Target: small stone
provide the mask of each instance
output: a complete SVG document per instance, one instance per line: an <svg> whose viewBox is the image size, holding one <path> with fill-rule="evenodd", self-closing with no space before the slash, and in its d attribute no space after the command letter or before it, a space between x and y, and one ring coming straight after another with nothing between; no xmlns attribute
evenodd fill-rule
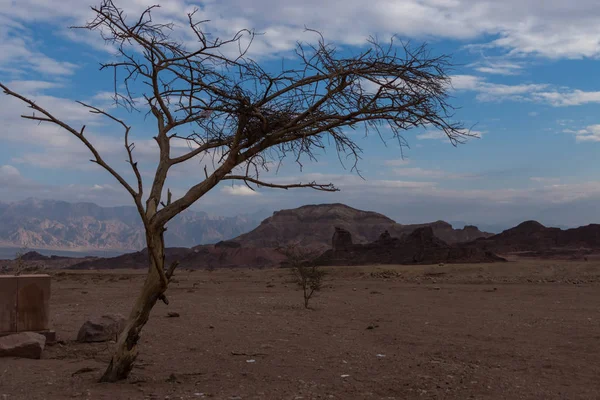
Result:
<svg viewBox="0 0 600 400"><path fill-rule="evenodd" d="M0 337L0 357L14 357L21 358L38 359L40 358L45 346L46 340L45 336L32 332L22 332L16 334Z"/></svg>
<svg viewBox="0 0 600 400"><path fill-rule="evenodd" d="M180 314L176 312L168 312L167 317L170 318L175 318L180 317Z"/></svg>

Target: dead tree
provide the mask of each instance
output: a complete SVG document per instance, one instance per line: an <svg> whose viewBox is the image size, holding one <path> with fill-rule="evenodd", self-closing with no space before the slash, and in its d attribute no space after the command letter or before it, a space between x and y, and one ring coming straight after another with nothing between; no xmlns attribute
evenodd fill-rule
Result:
<svg viewBox="0 0 600 400"><path fill-rule="evenodd" d="M448 101L449 79L447 72L450 64L447 56L431 56L426 46L413 47L370 40L368 49L352 56L343 56L316 31L314 44L296 44L294 67L275 72L268 71L247 56L248 43L255 37L253 31L243 30L227 40L212 37L204 31L205 21L196 22L194 12L188 15L189 29L195 40L194 48L174 38L173 24L156 23L151 16L158 6L149 7L138 18L129 18L110 0L104 0L98 7L92 7L96 18L79 28L96 31L118 51L117 59L102 65L100 69L114 71L114 94L116 103L131 112L143 105L156 122L155 140L160 153L153 179L146 195L130 136L131 126L122 119L90 104L79 103L93 113L107 117L123 129L125 150L135 179L133 185L108 164L86 136L85 127L75 127L31 100L0 83L3 92L24 102L33 112L22 117L39 122L58 125L80 140L91 151L92 161L110 173L131 195L144 225L149 258L149 272L101 381L117 381L127 377L138 354L138 340L152 308L159 299L168 304L165 292L177 264L165 266L164 235L166 224L224 180L241 181L250 187L289 188L309 188L325 191L337 191L336 186L314 182L282 184L265 182L261 178L272 162L277 162L288 156L299 162L316 157L315 151L330 148L352 159L354 169L362 149L346 133L351 129L365 129L365 133L388 134L406 146L402 133L416 127L442 130L454 145L469 135L452 118L452 109ZM172 167L203 155L213 157L214 170L199 171L202 178L179 198L173 200L170 191L165 192L167 176ZM173 155L171 141L184 139L192 144L186 154ZM240 51L234 56L227 55L232 46Z"/></svg>

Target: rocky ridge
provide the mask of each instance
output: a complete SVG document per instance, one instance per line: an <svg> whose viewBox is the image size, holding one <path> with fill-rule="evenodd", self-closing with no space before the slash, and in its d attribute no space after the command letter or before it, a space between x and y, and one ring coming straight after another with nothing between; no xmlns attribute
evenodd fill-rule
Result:
<svg viewBox="0 0 600 400"><path fill-rule="evenodd" d="M432 226L416 228L413 232L400 238L394 237L386 230L374 242L366 244L353 244L351 233L337 226L332 239L332 248L323 253L316 261L321 265L360 265L383 264L419 264L462 263L499 262L507 260L470 243L461 243L449 244L435 235Z"/></svg>

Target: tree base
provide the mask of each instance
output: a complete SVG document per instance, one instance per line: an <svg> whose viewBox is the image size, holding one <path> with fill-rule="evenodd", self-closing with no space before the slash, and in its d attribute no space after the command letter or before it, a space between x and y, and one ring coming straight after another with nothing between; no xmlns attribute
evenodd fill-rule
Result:
<svg viewBox="0 0 600 400"><path fill-rule="evenodd" d="M127 378L133 367L134 362L137 357L137 350L135 354L128 352L130 354L119 355L121 354L115 354L111 360L106 370L98 382L116 382L127 379Z"/></svg>

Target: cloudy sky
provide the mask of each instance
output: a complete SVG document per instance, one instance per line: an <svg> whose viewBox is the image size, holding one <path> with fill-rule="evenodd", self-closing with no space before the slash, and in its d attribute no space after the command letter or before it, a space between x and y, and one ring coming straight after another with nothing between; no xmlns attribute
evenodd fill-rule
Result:
<svg viewBox="0 0 600 400"><path fill-rule="evenodd" d="M481 136L455 148L437 133L414 129L404 135L410 146L401 157L397 143L357 134L356 139L364 150L359 166L362 177L340 165L335 153L324 154L317 163L305 164L301 172L296 165L285 165L273 180L284 182L315 180L336 183L342 192L331 194L306 190L282 191L262 189L253 192L242 186L222 184L193 207L220 215L288 208L311 203L342 202L356 207L382 212L402 223L442 220L508 226L529 218L550 225L576 226L600 221L600 74L600 2L589 0L566 2L559 0L372 0L368 2L354 0L300 1L286 0L227 0L199 2L164 0L155 18L174 21L183 30L189 10L199 7L198 18L210 20L205 29L223 38L244 27L262 32L251 49L250 56L272 69L288 58L297 40L312 42L316 36L303 30L305 26L321 31L326 39L348 52L363 49L368 35L387 38L393 35L418 43L426 41L435 54L452 54L453 104L460 108L456 116ZM122 169L126 168L121 134L115 126L77 106L75 99L110 108L111 73L98 71L99 63L112 57L111 51L93 34L67 28L90 19L93 2L77 0L0 0L0 81L77 126L87 124L90 139L105 157ZM8 97L0 97L0 201L16 201L30 196L75 201L92 201L105 206L130 204L130 199L109 175L90 163L86 149L65 131L18 118L27 108ZM138 115L131 115L137 156L149 166L156 155L150 126ZM196 160L173 171L169 184L176 196L203 176L201 160ZM132 0L116 2L133 16L156 1ZM150 167L143 174L148 178Z"/></svg>

